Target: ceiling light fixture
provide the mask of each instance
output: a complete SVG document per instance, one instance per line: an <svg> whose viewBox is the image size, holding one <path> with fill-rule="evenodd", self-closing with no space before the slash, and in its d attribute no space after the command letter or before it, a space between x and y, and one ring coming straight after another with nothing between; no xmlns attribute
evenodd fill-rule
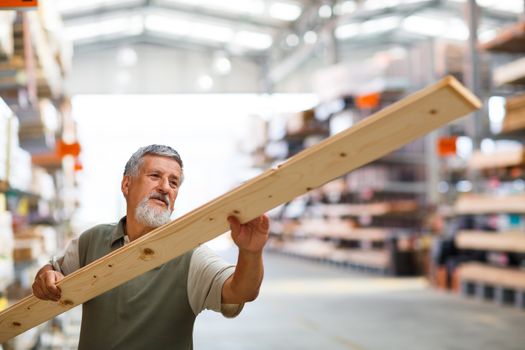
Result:
<svg viewBox="0 0 525 350"><path fill-rule="evenodd" d="M295 34L292 33L292 34L287 35L286 40L286 44L291 47L294 47L298 45L300 40L299 41L299 37Z"/></svg>
<svg viewBox="0 0 525 350"><path fill-rule="evenodd" d="M308 44L313 44L317 42L318 37L316 32L314 31L307 31L303 36L303 40Z"/></svg>
<svg viewBox="0 0 525 350"><path fill-rule="evenodd" d="M269 48L273 44L273 40L271 35L264 33L243 30L236 33L232 42L237 45L257 50L264 50Z"/></svg>
<svg viewBox="0 0 525 350"><path fill-rule="evenodd" d="M231 72L231 62L228 58L225 53L221 52L218 53L216 53L213 62L213 67L214 71L221 75L225 75Z"/></svg>
<svg viewBox="0 0 525 350"><path fill-rule="evenodd" d="M318 12L319 17L324 18L330 18L332 15L332 9L330 5L325 4L321 6L320 5Z"/></svg>
<svg viewBox="0 0 525 350"><path fill-rule="evenodd" d="M269 12L270 16L276 19L286 21L294 21L298 19L301 14L302 10L300 6L294 3L282 2L273 2L269 8Z"/></svg>
<svg viewBox="0 0 525 350"><path fill-rule="evenodd" d="M144 26L142 19L142 16L138 15L127 16L105 18L98 21L73 25L65 27L65 34L68 40L73 41L78 41L90 39L103 36L109 36L119 34L136 35L142 33Z"/></svg>
<svg viewBox="0 0 525 350"><path fill-rule="evenodd" d="M359 35L360 31L360 24L356 23L348 23L338 26L335 30L335 35L337 39L342 40L348 39L356 36Z"/></svg>
<svg viewBox="0 0 525 350"><path fill-rule="evenodd" d="M209 75L202 75L198 80L198 84L201 90L208 91L213 87L213 80L211 76Z"/></svg>

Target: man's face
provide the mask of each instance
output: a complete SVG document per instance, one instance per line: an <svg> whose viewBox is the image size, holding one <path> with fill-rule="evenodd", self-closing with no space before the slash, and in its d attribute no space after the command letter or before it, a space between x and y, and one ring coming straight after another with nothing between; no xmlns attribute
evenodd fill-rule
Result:
<svg viewBox="0 0 525 350"><path fill-rule="evenodd" d="M146 206L151 210L160 213L168 211L170 215L174 208L174 203L177 197L180 184L182 171L179 164L173 159L166 157L150 155L145 155L142 160L137 177L128 175L124 176L122 183L122 191L127 201L128 209L128 215L134 214L138 206Z"/></svg>

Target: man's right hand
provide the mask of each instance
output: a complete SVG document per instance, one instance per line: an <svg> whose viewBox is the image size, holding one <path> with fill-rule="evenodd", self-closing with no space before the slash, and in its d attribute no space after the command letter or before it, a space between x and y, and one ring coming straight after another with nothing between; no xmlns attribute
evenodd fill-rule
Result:
<svg viewBox="0 0 525 350"><path fill-rule="evenodd" d="M38 298L44 300L48 300L57 301L61 298L61 293L60 289L55 284L64 278L63 274L57 271L54 271L51 265L47 264L39 270L35 278L35 280L32 286L33 294Z"/></svg>

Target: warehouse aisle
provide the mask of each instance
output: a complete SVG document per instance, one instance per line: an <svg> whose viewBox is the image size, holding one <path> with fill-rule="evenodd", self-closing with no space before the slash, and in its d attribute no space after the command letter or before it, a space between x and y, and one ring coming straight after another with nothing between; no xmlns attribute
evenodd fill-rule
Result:
<svg viewBox="0 0 525 350"><path fill-rule="evenodd" d="M204 312L197 320L194 336L196 350L212 349L217 350L317 349L388 350L397 349L454 350L480 349L521 350L525 348L525 312L509 307L500 307L487 303L466 299L427 288L424 279L414 278L404 279L365 275L349 270L267 252L265 259L266 278L258 300L254 303L247 304L242 314L236 319L228 320L212 312ZM228 252L226 257L232 260L232 252Z"/></svg>

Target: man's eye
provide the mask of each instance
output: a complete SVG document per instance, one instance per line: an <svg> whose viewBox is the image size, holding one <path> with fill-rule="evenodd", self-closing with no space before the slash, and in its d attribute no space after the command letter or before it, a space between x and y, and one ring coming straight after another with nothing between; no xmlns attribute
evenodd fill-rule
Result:
<svg viewBox="0 0 525 350"><path fill-rule="evenodd" d="M170 182L170 186L173 188L174 188L178 187L178 183L176 182L172 182L174 181Z"/></svg>
<svg viewBox="0 0 525 350"><path fill-rule="evenodd" d="M150 177L157 178L161 177L157 174L150 174Z"/></svg>

